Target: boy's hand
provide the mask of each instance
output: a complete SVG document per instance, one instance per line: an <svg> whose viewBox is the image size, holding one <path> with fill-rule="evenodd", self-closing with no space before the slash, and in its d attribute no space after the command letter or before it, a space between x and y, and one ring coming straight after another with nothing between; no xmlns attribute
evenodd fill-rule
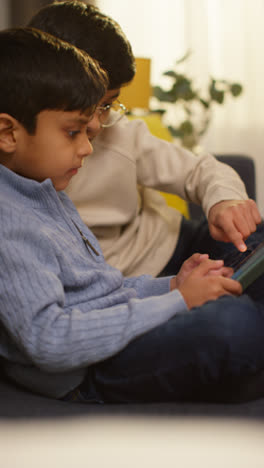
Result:
<svg viewBox="0 0 264 468"><path fill-rule="evenodd" d="M242 288L239 282L218 274L222 267L223 263L221 260L212 260L208 259L203 261L195 268L191 272L178 288L182 295L189 309L193 307L200 306L210 300L214 300L223 295L229 294L238 295L242 294Z"/></svg>
<svg viewBox="0 0 264 468"><path fill-rule="evenodd" d="M248 238L250 234L256 231L257 224L261 223L261 216L254 200L248 199L250 200L229 200L220 202L212 206L209 212L208 221L210 233L215 240L226 242L231 242L236 246L239 251L243 252L247 250L244 240Z"/></svg>
<svg viewBox="0 0 264 468"><path fill-rule="evenodd" d="M203 254L195 253L184 262L178 274L171 281L170 290L177 289L186 279L195 268L200 264L209 258L208 254ZM214 267L208 271L207 275L215 275L229 277L233 274L232 268L226 267L225 268L224 263L221 259L214 262Z"/></svg>

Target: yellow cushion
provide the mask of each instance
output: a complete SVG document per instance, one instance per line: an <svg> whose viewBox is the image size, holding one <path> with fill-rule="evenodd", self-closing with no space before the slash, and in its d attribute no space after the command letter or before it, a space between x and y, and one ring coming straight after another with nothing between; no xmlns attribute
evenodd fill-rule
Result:
<svg viewBox="0 0 264 468"><path fill-rule="evenodd" d="M169 131L162 123L159 114L155 113L151 113L146 115L138 117L134 116L128 116L131 120L139 118L145 121L150 131L153 135L157 137L168 141L172 141L172 137ZM189 218L189 213L188 206L187 202L178 196L177 195L161 192L161 193L167 201L168 205L176 209L182 213L184 217Z"/></svg>
<svg viewBox="0 0 264 468"><path fill-rule="evenodd" d="M145 110L149 109L149 102L152 92L150 82L151 64L151 60L148 58L142 58L136 57L135 61L136 65L136 73L132 81L127 85L122 87L120 93L119 100L125 105L127 109L136 108L145 109Z"/></svg>
<svg viewBox="0 0 264 468"><path fill-rule="evenodd" d="M187 202L177 195L160 192L164 197L166 200L168 205L178 210L185 218L189 219L189 213L188 206Z"/></svg>

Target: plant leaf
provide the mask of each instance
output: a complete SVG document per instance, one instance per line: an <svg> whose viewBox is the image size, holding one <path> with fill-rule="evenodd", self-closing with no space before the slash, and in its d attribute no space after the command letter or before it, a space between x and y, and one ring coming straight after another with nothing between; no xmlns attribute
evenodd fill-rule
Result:
<svg viewBox="0 0 264 468"><path fill-rule="evenodd" d="M183 62L191 55L192 51L190 49L184 54L185 55L176 61L176 65L177 65Z"/></svg>
<svg viewBox="0 0 264 468"><path fill-rule="evenodd" d="M175 71L171 70L165 72L164 71L163 76L167 76L171 77L175 79L177 79L178 75Z"/></svg>
<svg viewBox="0 0 264 468"><path fill-rule="evenodd" d="M185 135L190 135L192 134L194 129L193 126L193 125L190 120L185 120L180 126L179 128L181 132Z"/></svg>
<svg viewBox="0 0 264 468"><path fill-rule="evenodd" d="M242 92L243 88L242 87L239 83L233 83L230 88L230 90L231 94L235 97L239 96Z"/></svg>
<svg viewBox="0 0 264 468"><path fill-rule="evenodd" d="M199 98L199 100L203 106L207 109L209 109L210 105L210 103L204 99L203 98Z"/></svg>
<svg viewBox="0 0 264 468"><path fill-rule="evenodd" d="M182 138L183 136L182 130L181 132L178 128L171 127L173 126L168 126L168 129L173 137L178 138Z"/></svg>

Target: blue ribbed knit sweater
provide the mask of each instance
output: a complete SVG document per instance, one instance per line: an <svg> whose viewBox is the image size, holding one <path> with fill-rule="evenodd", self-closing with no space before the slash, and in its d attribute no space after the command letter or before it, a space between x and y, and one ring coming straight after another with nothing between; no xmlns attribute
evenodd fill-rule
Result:
<svg viewBox="0 0 264 468"><path fill-rule="evenodd" d="M0 253L1 257L0 280L0 351L6 373L13 379L31 390L57 398L61 397L81 383L87 366L110 357L122 349L133 339L166 321L179 312L187 312L186 304L178 291L169 292L170 277L157 279L147 276L125 279L119 271L106 264L97 241L93 235L81 220L73 204L63 192L56 192L49 179L41 183L21 177L0 164ZM84 242L79 229L99 254L99 256Z"/></svg>

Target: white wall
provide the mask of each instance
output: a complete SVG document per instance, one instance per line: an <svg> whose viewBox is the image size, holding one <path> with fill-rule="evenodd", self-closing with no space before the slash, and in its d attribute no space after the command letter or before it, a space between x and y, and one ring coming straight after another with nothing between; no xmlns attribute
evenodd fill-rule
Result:
<svg viewBox="0 0 264 468"><path fill-rule="evenodd" d="M152 71L151 75L153 84L159 83L162 72L166 70L174 64L177 59L184 55L185 51L185 27L183 19L184 15L182 9L182 2L177 0L166 0L163 2L159 0L98 0L97 3L101 10L118 21L132 45L134 56L151 58L152 62ZM175 39L175 30L177 30L177 42ZM167 44L174 44L169 48ZM162 7L165 2L165 7Z"/></svg>

